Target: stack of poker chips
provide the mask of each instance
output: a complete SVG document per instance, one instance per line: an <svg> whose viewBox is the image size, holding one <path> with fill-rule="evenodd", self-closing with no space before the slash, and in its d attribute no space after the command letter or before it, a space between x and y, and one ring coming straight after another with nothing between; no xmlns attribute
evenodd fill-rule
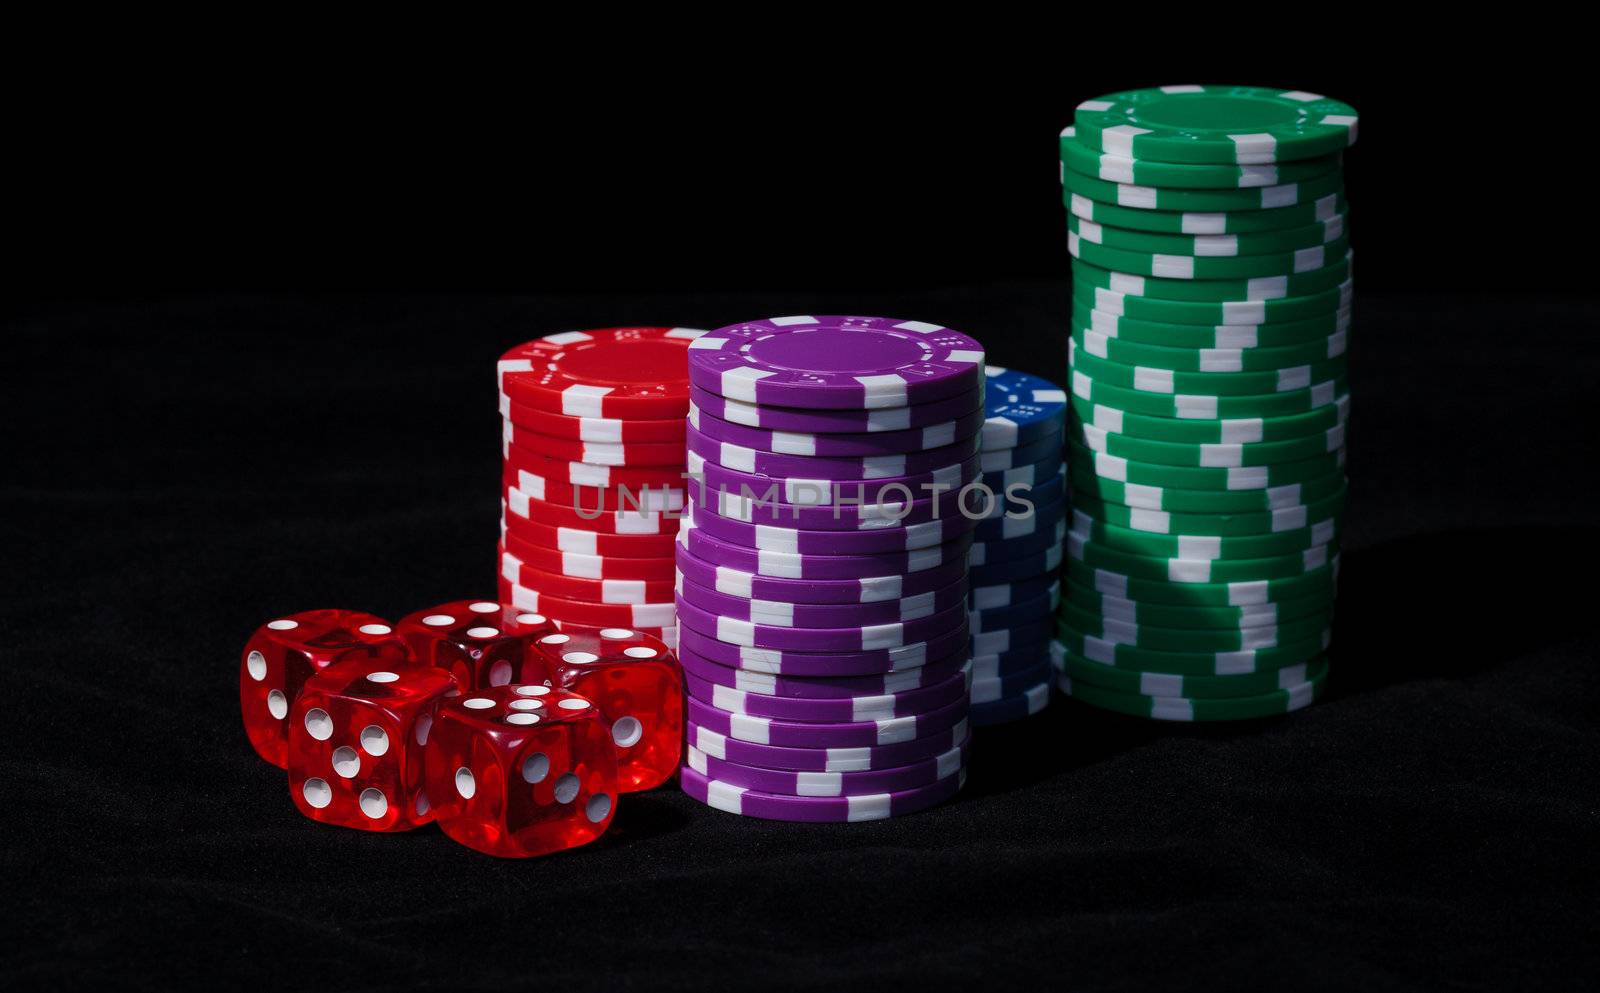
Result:
<svg viewBox="0 0 1600 993"><path fill-rule="evenodd" d="M979 477L979 434L984 422L982 346L963 334L923 322L860 317L799 316L744 323L707 333L688 352L692 402L687 440L691 506L677 538L679 651L689 697L686 760L679 777L685 793L715 808L748 816L801 821L856 821L909 813L949 799L964 783L968 745L969 657L967 558L974 522L958 511L959 489Z"/></svg>
<svg viewBox="0 0 1600 993"><path fill-rule="evenodd" d="M972 725L983 726L1019 720L1040 711L1050 701L1052 617L1060 601L1059 575L1067 520L1062 453L1066 393L1058 386L1031 374L989 366L986 371L985 411L980 460L982 488L969 497L967 510L981 515L969 556L969 602L974 672L970 696Z"/></svg>
<svg viewBox="0 0 1600 993"><path fill-rule="evenodd" d="M1060 143L1075 286L1069 351L1071 404L1068 427L1071 504L1065 591L1059 619L1061 688L1086 704L1166 720L1234 720L1278 714L1307 705L1320 695L1326 682L1346 484L1344 467L1351 282L1341 151L1356 138L1356 113L1347 105L1310 93L1240 87L1178 86L1119 93L1081 104Z"/></svg>
<svg viewBox="0 0 1600 993"><path fill-rule="evenodd" d="M689 388L685 366L688 347L705 332L685 328L632 327L557 333L514 347L501 358L498 368L503 429L502 538L498 552L500 600L546 616L558 625L641 630L675 646L677 634L673 596L673 543L686 495L684 450Z"/></svg>

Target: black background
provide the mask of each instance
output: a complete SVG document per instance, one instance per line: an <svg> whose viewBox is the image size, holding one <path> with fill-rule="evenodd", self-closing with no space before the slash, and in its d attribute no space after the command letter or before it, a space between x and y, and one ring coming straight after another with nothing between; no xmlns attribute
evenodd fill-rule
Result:
<svg viewBox="0 0 1600 993"><path fill-rule="evenodd" d="M1054 142L1078 100L1126 86L1210 78L1226 44L1202 56L1090 60L1057 38L1020 42L972 34L964 47L820 43L698 59L637 49L548 64L563 38L527 37L524 56L441 62L435 52L384 47L381 68L318 69L288 51L231 74L228 45L195 64L147 58L125 76L43 76L20 113L33 135L18 192L3 391L7 429L5 658L8 663L5 977L9 988L396 988L1016 986L1251 989L1571 988L1595 963L1597 641L1584 566L1597 555L1594 387L1600 359L1572 198L1532 174L1513 184L1461 136L1536 130L1538 92L1507 92L1377 46L1353 53L1336 39L1230 76L1332 93L1364 115L1348 178L1359 261L1349 521L1331 697L1293 718L1244 727L1155 727L1058 701L1040 720L980 736L968 790L943 809L893 822L821 828L748 821L702 808L670 789L624 799L610 834L588 849L530 862L496 862L449 843L433 828L394 838L323 828L301 819L236 726L236 652L263 618L335 604L391 615L492 589L498 463L492 361L510 343L569 327L646 322L706 326L788 311L886 313L951 324L983 339L993 360L1059 378L1068 287Z"/></svg>

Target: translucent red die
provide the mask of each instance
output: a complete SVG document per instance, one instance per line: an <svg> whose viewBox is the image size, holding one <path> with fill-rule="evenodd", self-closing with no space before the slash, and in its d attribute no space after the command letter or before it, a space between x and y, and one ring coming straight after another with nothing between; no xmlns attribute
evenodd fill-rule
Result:
<svg viewBox="0 0 1600 993"><path fill-rule="evenodd" d="M492 601L462 600L411 613L396 624L396 631L419 662L441 668L455 676L464 690L483 689L518 682L537 681L522 675L532 640L557 629L544 616Z"/></svg>
<svg viewBox="0 0 1600 993"><path fill-rule="evenodd" d="M440 702L460 691L454 678L441 669L415 665L390 668L384 658L342 661L307 680L289 715L287 746L289 785L292 798L301 811L313 820L371 831L405 831L431 821L432 807L424 787L424 753Z"/></svg>
<svg viewBox="0 0 1600 993"><path fill-rule="evenodd" d="M678 768L684 731L683 681L680 667L667 646L654 636L623 628L569 628L534 639L534 650L545 659L548 681L556 687L581 694L595 703L607 725L617 754L619 788L624 792L646 790L666 781Z"/></svg>
<svg viewBox="0 0 1600 993"><path fill-rule="evenodd" d="M384 658L392 668L411 664L404 645L386 620L371 614L350 610L326 609L302 612L268 622L251 635L240 657L240 700L243 723L250 742L261 757L280 768L286 766L286 734L288 714L304 683L320 670L349 659Z"/></svg>
<svg viewBox="0 0 1600 993"><path fill-rule="evenodd" d="M426 791L441 829L456 842L492 855L511 858L536 856L582 845L601 835L612 819L617 795L616 760L608 729L594 705L584 697L539 684L494 687L447 700L438 708L427 749Z"/></svg>

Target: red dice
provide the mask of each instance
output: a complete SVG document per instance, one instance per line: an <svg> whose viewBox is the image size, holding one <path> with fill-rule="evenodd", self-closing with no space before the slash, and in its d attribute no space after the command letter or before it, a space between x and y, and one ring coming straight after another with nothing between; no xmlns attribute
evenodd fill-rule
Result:
<svg viewBox="0 0 1600 993"><path fill-rule="evenodd" d="M608 728L589 699L543 685L500 686L446 700L437 709L427 747L426 795L432 800L434 815L445 834L468 847L499 857L529 857L582 845L603 834L613 815L617 791L617 763Z"/></svg>
<svg viewBox="0 0 1600 993"><path fill-rule="evenodd" d="M411 664L403 644L385 619L358 611L327 609L299 613L266 623L251 636L243 651L240 666L240 701L244 727L253 747L266 761L283 768L286 764L286 719L304 683L319 671L346 659L385 658L393 669Z"/></svg>
<svg viewBox="0 0 1600 993"><path fill-rule="evenodd" d="M292 799L306 816L318 821L371 831L405 831L432 820L432 806L424 789L424 753L439 703L459 691L455 680L443 670L421 666L390 667L387 659L346 660L307 680L289 715L287 746L289 783Z"/></svg>
<svg viewBox="0 0 1600 993"><path fill-rule="evenodd" d="M396 624L396 631L419 662L444 669L456 678L464 690L485 689L517 682L537 681L522 674L532 640L557 629L541 615L490 601L462 600L411 613Z"/></svg>
<svg viewBox="0 0 1600 993"><path fill-rule="evenodd" d="M679 766L684 729L684 708L681 670L665 644L653 636L621 628L576 628L543 635L534 640L534 650L545 659L546 679L553 685L593 700L603 717L616 750L619 787L624 793L649 789L665 781Z"/></svg>

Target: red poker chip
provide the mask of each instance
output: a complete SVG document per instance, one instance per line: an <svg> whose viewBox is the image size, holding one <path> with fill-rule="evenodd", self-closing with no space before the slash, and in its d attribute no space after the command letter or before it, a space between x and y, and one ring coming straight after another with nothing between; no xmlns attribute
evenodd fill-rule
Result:
<svg viewBox="0 0 1600 993"><path fill-rule="evenodd" d="M672 556L643 558L597 555L574 552L564 552L535 545L508 531L502 535L506 550L524 563L538 570L588 579L634 579L652 581L673 581L675 573L675 560Z"/></svg>
<svg viewBox="0 0 1600 993"><path fill-rule="evenodd" d="M503 448L505 469L528 472L554 482L570 485L606 488L625 486L632 488L664 486L683 489L687 484L683 462L669 466L638 468L598 465L548 457L515 443L507 443Z"/></svg>
<svg viewBox="0 0 1600 993"><path fill-rule="evenodd" d="M689 384L687 362L688 344L705 333L695 329L656 327L629 327L566 332L546 336L509 349L497 363L501 391L516 402L542 411L576 417L663 419L687 416Z"/></svg>
<svg viewBox="0 0 1600 993"><path fill-rule="evenodd" d="M583 626L636 628L659 628L675 626L676 617L674 601L633 605L592 603L558 598L525 588L516 588L517 600L512 604L520 610L535 611L541 616Z"/></svg>
<svg viewBox="0 0 1600 993"><path fill-rule="evenodd" d="M681 512L686 505L688 491L686 486L616 487L577 486L504 465L502 479L504 486L520 490L531 498L589 512L596 510L613 511L668 511Z"/></svg>
<svg viewBox="0 0 1600 993"><path fill-rule="evenodd" d="M682 441L658 443L609 443L568 440L549 436L539 431L503 421L503 438L507 443L549 458L607 466L647 466L680 467L686 460L686 443Z"/></svg>
<svg viewBox="0 0 1600 993"><path fill-rule="evenodd" d="M663 603L673 600L675 594L674 581L656 581L611 579L599 580L563 575L537 569L526 564L500 546L498 559L501 578L516 585L547 595L563 599L605 604L632 604Z"/></svg>
<svg viewBox="0 0 1600 993"><path fill-rule="evenodd" d="M502 417L517 425L542 434L569 440L602 443L673 443L683 447L686 437L686 419L681 417L648 420L634 419L577 417L539 410L513 400L502 393L499 398Z"/></svg>
<svg viewBox="0 0 1600 993"><path fill-rule="evenodd" d="M508 514L551 527L576 529L614 535L675 535L684 514L679 512L622 510L594 512L588 504L578 508L565 504L533 499L515 486L505 487L505 508Z"/></svg>
<svg viewBox="0 0 1600 993"><path fill-rule="evenodd" d="M678 629L676 625L665 627L642 626L626 628L630 634L636 633L650 636L660 640L675 652L678 646ZM515 605L519 602L531 602L530 591L502 579L498 583L498 592L501 601ZM601 625L585 624L575 621L549 617L559 630L584 630L600 627L613 627L620 633L621 628L611 625Z"/></svg>
<svg viewBox="0 0 1600 993"><path fill-rule="evenodd" d="M503 520L507 531L525 541L542 548L593 555L633 558L673 557L676 534L630 535L608 534L574 528L555 527L508 513Z"/></svg>

